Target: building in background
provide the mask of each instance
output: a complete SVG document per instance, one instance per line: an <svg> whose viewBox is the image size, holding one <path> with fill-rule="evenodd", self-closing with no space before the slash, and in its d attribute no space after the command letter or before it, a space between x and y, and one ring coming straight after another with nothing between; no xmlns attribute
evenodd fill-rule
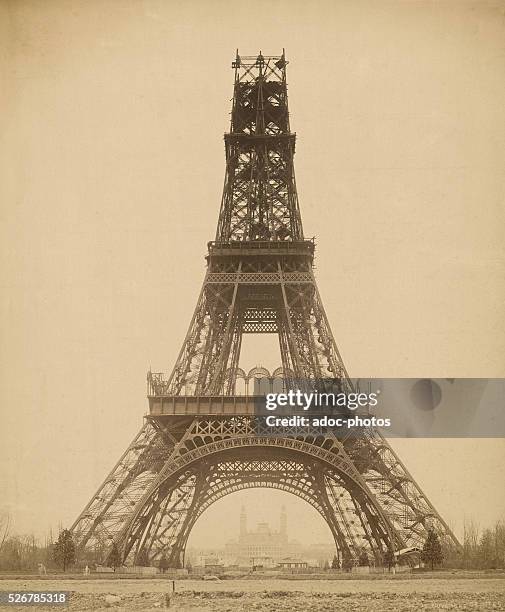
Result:
<svg viewBox="0 0 505 612"><path fill-rule="evenodd" d="M301 547L299 543L288 539L287 526L287 516L284 506L281 510L278 531L272 529L267 522L259 522L255 530L248 530L247 523L247 515L243 506L240 517L239 539L230 541L225 545L224 556L226 565L275 567L279 565L280 561L287 557L299 557L301 553Z"/></svg>
<svg viewBox="0 0 505 612"><path fill-rule="evenodd" d="M228 541L224 547L219 549L188 549L187 558L193 567L199 571L219 573L217 569L255 567L291 569L314 568L323 568L326 564L330 564L335 552L335 542L314 543L302 545L298 541L289 539L288 530L288 520L286 510L282 507L279 519L279 529L275 530L266 522L259 522L254 530L248 530L248 517L243 506L239 516L239 531L238 538Z"/></svg>

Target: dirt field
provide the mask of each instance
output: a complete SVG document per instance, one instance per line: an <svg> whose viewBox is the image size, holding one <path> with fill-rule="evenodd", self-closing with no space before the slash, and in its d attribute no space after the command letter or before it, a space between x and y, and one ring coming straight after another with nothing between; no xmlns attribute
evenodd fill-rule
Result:
<svg viewBox="0 0 505 612"><path fill-rule="evenodd" d="M462 610L466 611L499 610L505 611L505 579L483 577L463 578L399 577L376 580L351 579L343 580L231 580L223 581L179 580L175 582L175 594L171 593L172 581L162 579L57 579L49 578L45 580L29 579L12 580L6 579L0 581L0 590L37 591L66 590L71 592L69 606L36 606L36 609L85 610L106 610L110 612L124 610L139 610L154 611L168 608L176 612L247 612L252 611L279 612L284 611L295 612L352 611L371 610L382 612L429 610ZM14 606L0 608L12 611Z"/></svg>

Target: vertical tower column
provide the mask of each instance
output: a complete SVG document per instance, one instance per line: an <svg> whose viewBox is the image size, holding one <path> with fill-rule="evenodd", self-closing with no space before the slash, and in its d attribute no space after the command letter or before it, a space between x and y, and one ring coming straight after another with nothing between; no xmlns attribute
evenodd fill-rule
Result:
<svg viewBox="0 0 505 612"><path fill-rule="evenodd" d="M240 536L245 536L247 533L247 517L246 512L244 507L243 505L241 509L240 520Z"/></svg>
<svg viewBox="0 0 505 612"><path fill-rule="evenodd" d="M285 508L285 506L282 506L280 516L280 531L281 535L286 537L287 539L287 516Z"/></svg>

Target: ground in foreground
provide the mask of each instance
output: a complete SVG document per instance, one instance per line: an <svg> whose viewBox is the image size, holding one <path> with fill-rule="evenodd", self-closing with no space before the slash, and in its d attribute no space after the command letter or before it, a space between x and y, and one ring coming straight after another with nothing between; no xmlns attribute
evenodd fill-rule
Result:
<svg viewBox="0 0 505 612"><path fill-rule="evenodd" d="M387 612L423 610L450 611L460 610L471 611L505 611L505 580L501 578L440 578L369 580L239 580L213 581L181 580L175 582L175 593L172 593L172 581L160 579L139 580L131 579L118 580L108 579L97 580L54 578L42 580L1 580L0 591L12 590L33 592L62 590L71 592L69 606L39 606L35 609L53 609L77 611L106 610L113 612L124 610L154 611L168 608L176 612L247 612L251 611L280 612L325 612L343 610ZM0 608L13 612L14 606Z"/></svg>

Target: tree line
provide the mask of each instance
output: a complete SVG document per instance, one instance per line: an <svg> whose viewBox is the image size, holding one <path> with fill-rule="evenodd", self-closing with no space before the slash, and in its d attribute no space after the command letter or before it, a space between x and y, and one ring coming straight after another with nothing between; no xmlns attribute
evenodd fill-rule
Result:
<svg viewBox="0 0 505 612"><path fill-rule="evenodd" d="M494 527L481 530L475 521L466 521L464 527L463 550L461 557L461 567L468 569L505 569L505 521L502 520L495 523Z"/></svg>
<svg viewBox="0 0 505 612"><path fill-rule="evenodd" d="M425 566L433 568L438 567L487 570L494 569L505 569L505 521L500 520L491 528L480 529L475 521L465 521L462 553L457 553L444 547L432 531L428 532L421 556ZM66 529L60 529L57 539L50 532L42 544L32 535L12 535L10 516L0 515L0 571L35 571L41 564L50 570L66 570L76 563L76 551L71 532ZM115 544L108 552L107 559L103 559L103 551L95 551L96 559L89 558L83 559L80 565L99 563L115 568L120 566L121 557ZM325 564L325 568L341 569L348 572L356 562L345 556L340 561L336 558ZM386 551L383 561L383 566L390 567L394 564L393 551ZM369 565L369 558L364 550L358 561L358 565ZM168 565L166 557L162 557L159 568L165 572Z"/></svg>

